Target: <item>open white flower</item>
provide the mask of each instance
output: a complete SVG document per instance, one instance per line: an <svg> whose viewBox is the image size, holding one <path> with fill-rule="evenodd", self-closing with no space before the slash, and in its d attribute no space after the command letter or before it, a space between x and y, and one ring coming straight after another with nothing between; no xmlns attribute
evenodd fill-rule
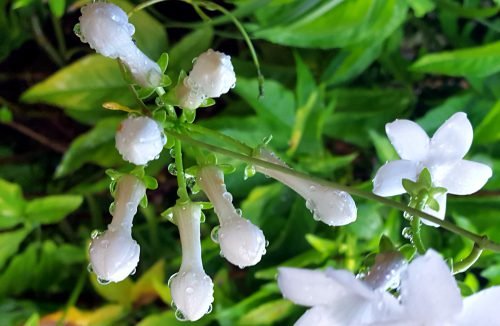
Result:
<svg viewBox="0 0 500 326"><path fill-rule="evenodd" d="M428 250L426 254L415 259L410 263L406 271L401 274L401 303L403 310L397 318L392 317L390 325L422 325L427 326L436 325L500 325L500 316L498 312L498 303L500 299L500 287L498 286L481 291L462 300L460 291L450 270L440 255L432 250Z"/></svg>
<svg viewBox="0 0 500 326"><path fill-rule="evenodd" d="M147 117L129 117L121 122L115 136L116 147L119 153L122 155L123 159L136 165L144 165L150 161L158 158L166 142L166 138L162 129L158 123L152 119Z"/></svg>
<svg viewBox="0 0 500 326"><path fill-rule="evenodd" d="M214 209L219 219L220 225L217 235L217 239L220 245L222 254L229 262L241 268L257 264L266 251L266 241L262 230L246 219L241 217L232 204L232 195L228 192L224 183L224 174L217 166L205 166L200 169L197 181L200 186L214 206Z"/></svg>
<svg viewBox="0 0 500 326"><path fill-rule="evenodd" d="M255 169L260 172L281 182L292 189L305 199L307 208L312 212L315 219L332 226L346 225L355 221L357 216L357 210L355 202L348 193L307 180L279 171L274 170L255 165ZM283 162L273 153L265 149L261 149L258 158L271 163L287 167L287 165Z"/></svg>
<svg viewBox="0 0 500 326"><path fill-rule="evenodd" d="M172 276L169 283L173 300L178 310L177 315L179 319L183 319L194 321L198 320L211 310L211 305L214 299L213 294L213 283L211 279L205 272L203 268L201 256L200 227L201 208L199 204L190 202L183 204L177 204L173 209L173 216L179 230L182 248L182 262L179 272Z"/></svg>
<svg viewBox="0 0 500 326"><path fill-rule="evenodd" d="M137 211L137 206L145 194L146 189L142 181L131 175L124 175L118 180L116 192L116 197L112 222L108 225L108 229L104 233L93 238L90 245L90 262L93 270L101 282L120 282L132 273L138 264L140 252L140 247L131 235L133 218Z"/></svg>
<svg viewBox="0 0 500 326"><path fill-rule="evenodd" d="M133 25L129 23L127 14L119 7L111 3L99 2L95 2L84 6L81 10L82 14L80 18L80 37L83 42L89 43L90 47L94 49L104 56L112 58L118 58L128 67L137 83L145 87L154 87L158 86L161 80L162 76L159 65L151 60L142 52L137 47L132 39L135 29Z"/></svg>
<svg viewBox="0 0 500 326"><path fill-rule="evenodd" d="M371 274L380 274L377 276L373 276L371 281L376 280L376 282L366 282L357 278L350 271L342 270L328 269L324 271L315 271L304 269L284 267L279 268L278 279L278 285L284 297L300 305L311 307L294 325L299 326L307 326L311 325L320 326L349 326L370 325L389 318L395 314L399 314L401 309L396 299L385 291L386 287L390 282L379 282L383 277L391 280L399 274L402 260L398 260L397 264L389 264L389 270L383 268Z"/></svg>
<svg viewBox="0 0 500 326"><path fill-rule="evenodd" d="M491 168L484 164L462 159L468 151L472 143L473 129L465 113L458 112L448 119L435 133L431 140L419 125L409 120L399 120L386 124L386 133L401 159L387 163L379 169L373 181L374 186L373 193L382 196L392 196L405 193L402 183L403 178L416 181L422 169L427 168L432 176L433 186L446 188L450 194L467 195L475 192L482 188L492 174ZM436 197L440 207L438 212L426 207L425 211L443 220L446 209L446 193ZM424 223L434 226L438 225L423 220Z"/></svg>
<svg viewBox="0 0 500 326"><path fill-rule="evenodd" d="M228 92L236 84L236 76L232 65L230 56L220 52L209 49L196 58L193 68L189 74L176 89L176 94L181 108L194 109L198 108L206 98L216 98Z"/></svg>

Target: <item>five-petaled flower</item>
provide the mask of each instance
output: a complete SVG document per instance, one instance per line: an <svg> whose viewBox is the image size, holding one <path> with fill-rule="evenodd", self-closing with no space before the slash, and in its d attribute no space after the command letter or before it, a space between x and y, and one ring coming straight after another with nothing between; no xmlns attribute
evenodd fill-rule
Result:
<svg viewBox="0 0 500 326"><path fill-rule="evenodd" d="M468 195L480 190L492 175L492 171L490 167L484 164L463 159L472 144L473 129L465 113L459 112L450 117L434 134L431 139L418 124L408 120L397 120L386 125L386 134L402 160L388 162L379 169L373 181L374 186L373 193L382 196L392 196L402 194L406 192L402 184L403 179L417 180L419 174L425 167L430 171L434 186L446 188L448 193L458 195ZM437 212L428 207L423 210L439 218L444 219L446 208L446 192L435 198L439 204L439 211ZM423 221L427 224L437 226L433 223Z"/></svg>

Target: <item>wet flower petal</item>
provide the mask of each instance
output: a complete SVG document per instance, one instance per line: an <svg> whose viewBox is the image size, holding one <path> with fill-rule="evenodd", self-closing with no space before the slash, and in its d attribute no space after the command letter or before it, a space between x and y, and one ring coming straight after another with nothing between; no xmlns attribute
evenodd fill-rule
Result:
<svg viewBox="0 0 500 326"><path fill-rule="evenodd" d="M472 126L469 121L466 114L462 112L457 112L446 121L443 124L435 133L431 139L430 144L430 151L428 161L429 168L430 167L435 164L441 164L444 162L454 161L462 159L471 147L473 136L473 131Z"/></svg>
<svg viewBox="0 0 500 326"><path fill-rule="evenodd" d="M420 172L420 168L417 162L406 160L398 160L394 161L391 161L383 165L377 172L373 181L374 186L373 191L376 194L380 196L392 196L402 194L406 192L402 184L402 179L409 179L413 181L416 181L418 173Z"/></svg>
<svg viewBox="0 0 500 326"><path fill-rule="evenodd" d="M439 181L440 186L447 188L449 193L457 195L468 195L476 192L481 189L492 175L492 169L488 166L484 164L466 160L460 160L449 169L447 174L443 179Z"/></svg>
<svg viewBox="0 0 500 326"><path fill-rule="evenodd" d="M409 120L395 120L394 122L386 124L385 128L387 136L401 158L405 160L419 161L425 159L429 150L429 138L425 131L420 126L414 122Z"/></svg>
<svg viewBox="0 0 500 326"><path fill-rule="evenodd" d="M463 310L458 319L460 325L466 326L471 325L500 325L500 315L498 312L498 305L500 298L500 286L496 286L472 295L464 299L464 305Z"/></svg>
<svg viewBox="0 0 500 326"><path fill-rule="evenodd" d="M319 305L312 308L308 310L303 314L299 320L297 320L294 326L312 326L310 325L319 326L332 326L337 325L332 314L329 306L323 306Z"/></svg>
<svg viewBox="0 0 500 326"><path fill-rule="evenodd" d="M432 250L428 250L426 254L415 259L410 263L406 271L402 274L401 281L401 301L407 311L409 319L418 320L431 323L451 321L462 309L462 299L454 278L450 270L439 254Z"/></svg>

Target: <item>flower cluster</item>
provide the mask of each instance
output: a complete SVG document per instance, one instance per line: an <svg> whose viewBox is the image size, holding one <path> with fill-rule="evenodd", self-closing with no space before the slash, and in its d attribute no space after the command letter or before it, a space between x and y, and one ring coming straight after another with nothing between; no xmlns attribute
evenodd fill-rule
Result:
<svg viewBox="0 0 500 326"><path fill-rule="evenodd" d="M407 266L401 263L389 264L390 268L372 269L378 278L393 279L400 276L399 295L395 296L386 291L386 285L381 286L370 279L370 273L364 280L355 277L350 271L330 269L319 271L284 267L279 269L278 284L284 297L298 304L311 307L294 325L338 326L386 325L500 325L500 317L495 309L500 296L500 287L496 286L463 299L454 277L443 259L434 250L429 250L425 255L417 257Z"/></svg>

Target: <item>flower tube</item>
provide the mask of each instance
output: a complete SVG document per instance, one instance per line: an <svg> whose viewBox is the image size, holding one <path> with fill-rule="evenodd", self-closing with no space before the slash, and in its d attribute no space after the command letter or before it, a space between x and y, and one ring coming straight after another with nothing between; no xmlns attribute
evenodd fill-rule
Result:
<svg viewBox="0 0 500 326"><path fill-rule="evenodd" d="M242 218L235 208L232 203L232 195L228 192L224 183L224 174L217 166L205 166L200 169L197 181L200 186L210 200L219 219L220 225L217 236L221 249L222 255L231 263L241 268L257 264L265 253L266 241L262 230L250 222L248 219Z"/></svg>
<svg viewBox="0 0 500 326"><path fill-rule="evenodd" d="M213 283L210 277L206 275L202 263L201 254L200 231L201 205L190 202L183 204L178 204L173 209L173 216L179 230L182 248L182 262L179 272L173 275L169 283L173 300L177 309L176 315L179 319L184 320L196 321L202 317L211 310L211 305L213 301Z"/></svg>
<svg viewBox="0 0 500 326"><path fill-rule="evenodd" d="M306 207L313 213L313 217L331 226L336 226L345 225L354 222L357 216L357 209L354 201L348 193L295 176L283 172L255 165L255 169L260 172L279 181L291 188L306 200ZM287 165L283 162L272 152L261 148L258 158L271 163L287 167Z"/></svg>
<svg viewBox="0 0 500 326"><path fill-rule="evenodd" d="M162 77L162 75L159 65L151 60L142 52L137 47L132 39L135 29L133 25L129 23L127 14L119 7L111 3L95 2L84 6L81 10L82 14L80 18L80 38L82 42L87 43L101 55L111 58L119 58L129 69L137 83L144 87L155 87L159 85Z"/></svg>
<svg viewBox="0 0 500 326"><path fill-rule="evenodd" d="M166 138L159 124L151 118L145 117L130 117L121 122L115 137L116 148L123 158L123 159L136 165L143 165L154 159L158 158L166 142Z"/></svg>
<svg viewBox="0 0 500 326"><path fill-rule="evenodd" d="M131 235L133 219L137 211L137 207L141 200L145 195L146 189L142 181L131 175L124 175L118 181L112 222L108 225L108 229L104 233L93 238L90 245L90 261L92 269L98 277L99 281L104 283L111 282L120 282L132 273L138 264L140 252L140 247Z"/></svg>

